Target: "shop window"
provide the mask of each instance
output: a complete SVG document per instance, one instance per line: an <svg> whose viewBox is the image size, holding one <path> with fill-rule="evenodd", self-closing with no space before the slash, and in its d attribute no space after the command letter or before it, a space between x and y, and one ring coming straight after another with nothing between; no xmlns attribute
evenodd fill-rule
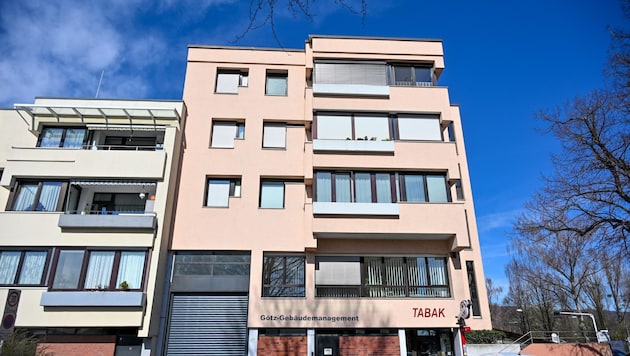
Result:
<svg viewBox="0 0 630 356"><path fill-rule="evenodd" d="M240 178L207 178L207 188L206 193L205 206L210 207L229 207L229 197L241 197L241 182Z"/></svg>
<svg viewBox="0 0 630 356"><path fill-rule="evenodd" d="M263 297L305 297L305 257L295 255L291 256L273 255L265 255L263 259Z"/></svg>
<svg viewBox="0 0 630 356"><path fill-rule="evenodd" d="M245 123L236 121L218 121L214 120L212 124L211 147L216 148L234 148L234 139L244 139Z"/></svg>
<svg viewBox="0 0 630 356"><path fill-rule="evenodd" d="M127 289L138 290L142 288L142 284L145 266L146 251L112 251L90 250L59 250L56 256L52 274L52 284L51 289L56 290L106 290Z"/></svg>
<svg viewBox="0 0 630 356"><path fill-rule="evenodd" d="M0 285L41 285L44 283L43 279L45 275L48 257L48 251L44 250L36 251L38 250L27 251L11 250L0 251Z"/></svg>
<svg viewBox="0 0 630 356"><path fill-rule="evenodd" d="M239 87L248 87L248 72L243 70L225 69L218 69L217 74L215 90L216 93L220 93L237 94Z"/></svg>
<svg viewBox="0 0 630 356"><path fill-rule="evenodd" d="M19 180L14 187L9 199L7 210L20 211L61 211L67 188L67 182L55 181L33 181Z"/></svg>

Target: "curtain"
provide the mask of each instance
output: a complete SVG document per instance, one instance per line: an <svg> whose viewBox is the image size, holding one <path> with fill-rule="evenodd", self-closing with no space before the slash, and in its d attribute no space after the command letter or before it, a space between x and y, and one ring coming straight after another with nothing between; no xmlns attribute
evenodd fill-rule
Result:
<svg viewBox="0 0 630 356"><path fill-rule="evenodd" d="M382 286L383 282L382 275L383 273L382 268L381 257L365 257L364 262L366 266L366 273L367 273L365 285L368 287L368 297L378 297L382 296L383 290L379 287L375 288L372 286Z"/></svg>
<svg viewBox="0 0 630 356"><path fill-rule="evenodd" d="M212 129L211 147L228 148L234 148L234 140L237 136L238 132L236 122L223 122L219 121L217 122L213 122Z"/></svg>
<svg viewBox="0 0 630 356"><path fill-rule="evenodd" d="M332 202L332 176L330 172L316 172L316 202Z"/></svg>
<svg viewBox="0 0 630 356"><path fill-rule="evenodd" d="M338 140L352 139L353 136L352 131L352 123L350 115L316 115L316 139L340 139Z"/></svg>
<svg viewBox="0 0 630 356"><path fill-rule="evenodd" d="M428 196L430 202L448 202L448 198L446 188L445 177L441 175L426 175L427 182Z"/></svg>
<svg viewBox="0 0 630 356"><path fill-rule="evenodd" d="M21 252L17 251L3 251L0 256L0 284L13 284L14 282L21 254Z"/></svg>
<svg viewBox="0 0 630 356"><path fill-rule="evenodd" d="M229 202L230 182L229 180L213 180L208 180L208 190L207 194L206 206L211 207L228 207Z"/></svg>
<svg viewBox="0 0 630 356"><path fill-rule="evenodd" d="M95 251L90 253L90 257L86 274L84 287L87 289L92 289L109 288L114 258L115 253L110 251Z"/></svg>
<svg viewBox="0 0 630 356"><path fill-rule="evenodd" d="M40 196L38 205L36 209L38 211L55 211L56 209L62 184L61 182L43 182Z"/></svg>
<svg viewBox="0 0 630 356"><path fill-rule="evenodd" d="M440 125L438 116L425 115L425 116L404 117L398 116L398 122L399 140L418 140L441 141L442 139Z"/></svg>
<svg viewBox="0 0 630 356"><path fill-rule="evenodd" d="M335 190L336 198L335 202L351 202L351 192L350 173L337 173L335 177L335 182L336 186Z"/></svg>
<svg viewBox="0 0 630 356"><path fill-rule="evenodd" d="M234 93L234 94L238 93L238 90L240 75L238 72L222 72L224 73L219 72L217 75L217 79L215 92L218 93Z"/></svg>
<svg viewBox="0 0 630 356"><path fill-rule="evenodd" d="M116 286L118 286L124 281L126 281L129 289L137 289L141 288L145 261L145 251L126 251L121 253L120 261Z"/></svg>
<svg viewBox="0 0 630 356"><path fill-rule="evenodd" d="M41 284L42 275L44 270L47 255L47 251L32 251L30 252L26 252L25 255L20 275L18 283L21 284Z"/></svg>
<svg viewBox="0 0 630 356"><path fill-rule="evenodd" d="M355 116L354 122L355 126L355 134L356 138L366 138L370 140L374 138L379 141L390 138L389 131L389 125L387 116L377 117L379 116Z"/></svg>
<svg viewBox="0 0 630 356"><path fill-rule="evenodd" d="M66 135L64 141L63 148L82 148L83 143L86 132L86 129L66 129Z"/></svg>
<svg viewBox="0 0 630 356"><path fill-rule="evenodd" d="M355 173L356 202L361 202L372 203L372 198L371 177L370 173Z"/></svg>
<svg viewBox="0 0 630 356"><path fill-rule="evenodd" d="M391 187L390 174L386 173L375 173L376 181L376 189L377 203L392 203Z"/></svg>
<svg viewBox="0 0 630 356"><path fill-rule="evenodd" d="M404 175L406 202L425 202L424 180L422 175L406 174Z"/></svg>
<svg viewBox="0 0 630 356"><path fill-rule="evenodd" d="M280 123L264 123L263 128L263 147L268 148L286 148L286 124Z"/></svg>
<svg viewBox="0 0 630 356"><path fill-rule="evenodd" d="M384 259L385 271L385 285L391 286L386 288L386 296L393 297L405 296L405 292L404 269L404 257L389 257Z"/></svg>
<svg viewBox="0 0 630 356"><path fill-rule="evenodd" d="M42 133L41 138L40 147L44 147L48 148L55 147L60 147L61 140L63 132L63 128L45 128Z"/></svg>
<svg viewBox="0 0 630 356"><path fill-rule="evenodd" d="M38 183L28 183L26 184L20 184L18 193L14 203L13 210L18 211L28 211L32 210L35 197L38 187Z"/></svg>
<svg viewBox="0 0 630 356"><path fill-rule="evenodd" d="M431 285L447 285L446 270L446 266L444 258L427 258L428 260L429 269L431 281Z"/></svg>

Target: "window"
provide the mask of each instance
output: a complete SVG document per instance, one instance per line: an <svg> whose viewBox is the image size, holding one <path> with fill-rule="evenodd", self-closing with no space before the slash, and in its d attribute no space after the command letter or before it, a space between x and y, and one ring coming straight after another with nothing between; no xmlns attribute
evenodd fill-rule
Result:
<svg viewBox="0 0 630 356"><path fill-rule="evenodd" d="M250 254L223 252L176 252L174 263L174 275L179 276L249 276L250 268Z"/></svg>
<svg viewBox="0 0 630 356"><path fill-rule="evenodd" d="M431 65L391 65L388 73L390 77L389 81L390 85L403 86L433 86L433 77Z"/></svg>
<svg viewBox="0 0 630 356"><path fill-rule="evenodd" d="M205 206L210 207L229 207L229 197L241 197L241 182L240 178L207 178L207 184L206 199Z"/></svg>
<svg viewBox="0 0 630 356"><path fill-rule="evenodd" d="M58 250L52 276L52 289L67 289L71 290L82 289L94 290L92 289L114 290L119 288L125 281L128 289L141 289L145 265L146 251L112 251L90 250Z"/></svg>
<svg viewBox="0 0 630 356"><path fill-rule="evenodd" d="M235 69L218 69L217 74L215 93L223 93L238 94L238 87L248 87L248 72L243 70Z"/></svg>
<svg viewBox="0 0 630 356"><path fill-rule="evenodd" d="M38 140L37 147L54 148L82 148L85 143L87 129L83 128L46 127L43 128Z"/></svg>
<svg viewBox="0 0 630 356"><path fill-rule="evenodd" d="M364 257L318 256L316 260L316 297L360 297L377 298L400 297L419 297L450 298L450 290L446 257L436 257L413 256L405 257L386 257L368 256Z"/></svg>
<svg viewBox="0 0 630 356"><path fill-rule="evenodd" d="M417 140L442 141L442 137L440 125L440 119L438 115L398 115L398 116L393 123L394 127L395 136L397 140Z"/></svg>
<svg viewBox="0 0 630 356"><path fill-rule="evenodd" d="M335 62L316 62L314 65L314 83L319 84L343 84L374 85L387 86L387 67L385 63L371 62Z"/></svg>
<svg viewBox="0 0 630 356"><path fill-rule="evenodd" d="M263 261L263 297L305 297L305 260L304 256L287 256L265 255Z"/></svg>
<svg viewBox="0 0 630 356"><path fill-rule="evenodd" d="M18 181L11 194L13 195L9 200L9 210L18 211L61 211L67 187L67 182L53 181Z"/></svg>
<svg viewBox="0 0 630 356"><path fill-rule="evenodd" d="M371 203L391 203L395 201L395 185L392 184L394 175L390 173L358 172L315 172L316 179L315 186L316 194L315 201L320 202L348 202Z"/></svg>
<svg viewBox="0 0 630 356"><path fill-rule="evenodd" d="M245 126L244 122L228 121L213 121L212 126L211 147L216 148L234 148L234 139L244 139L244 132Z"/></svg>
<svg viewBox="0 0 630 356"><path fill-rule="evenodd" d="M286 124L282 123L275 123L265 122L263 125L263 148L286 148L286 133L287 129Z"/></svg>
<svg viewBox="0 0 630 356"><path fill-rule="evenodd" d="M316 139L333 139L344 140L348 139L365 140L389 140L391 137L389 119L387 115L383 114L375 114L371 115L367 114L316 114L315 121L316 119Z"/></svg>
<svg viewBox="0 0 630 356"><path fill-rule="evenodd" d="M0 251L0 285L42 285L45 271L47 265L48 251L19 251Z"/></svg>
<svg viewBox="0 0 630 356"><path fill-rule="evenodd" d="M469 290L471 298L472 306L473 316L481 316L479 298L478 294L476 278L475 274L474 263L473 261L466 261L467 274L468 278Z"/></svg>
<svg viewBox="0 0 630 356"><path fill-rule="evenodd" d="M407 202L450 202L450 195L446 183L446 177L442 174L428 174L406 173L401 173L399 176L399 182L400 200Z"/></svg>
<svg viewBox="0 0 630 356"><path fill-rule="evenodd" d="M261 208L284 208L284 203L285 183L280 181L267 181L263 180L261 183L260 199L259 206Z"/></svg>
<svg viewBox="0 0 630 356"><path fill-rule="evenodd" d="M279 72L267 71L266 78L266 85L265 94L273 96L287 96L287 86L288 72Z"/></svg>

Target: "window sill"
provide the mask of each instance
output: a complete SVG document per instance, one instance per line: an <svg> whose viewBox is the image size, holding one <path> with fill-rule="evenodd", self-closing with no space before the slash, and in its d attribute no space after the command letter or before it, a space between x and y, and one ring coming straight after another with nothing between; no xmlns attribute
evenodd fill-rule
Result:
<svg viewBox="0 0 630 356"><path fill-rule="evenodd" d="M361 215L384 216L400 216L400 208L398 204L394 203L348 203L326 202L313 202L312 207L314 215Z"/></svg>

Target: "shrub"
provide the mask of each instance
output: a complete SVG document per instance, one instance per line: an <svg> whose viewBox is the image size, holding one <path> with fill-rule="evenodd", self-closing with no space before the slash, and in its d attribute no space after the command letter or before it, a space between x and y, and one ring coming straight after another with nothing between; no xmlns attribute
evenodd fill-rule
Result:
<svg viewBox="0 0 630 356"><path fill-rule="evenodd" d="M495 330L475 330L466 333L466 339L467 343L476 344L493 344L504 338L506 336L504 332Z"/></svg>

